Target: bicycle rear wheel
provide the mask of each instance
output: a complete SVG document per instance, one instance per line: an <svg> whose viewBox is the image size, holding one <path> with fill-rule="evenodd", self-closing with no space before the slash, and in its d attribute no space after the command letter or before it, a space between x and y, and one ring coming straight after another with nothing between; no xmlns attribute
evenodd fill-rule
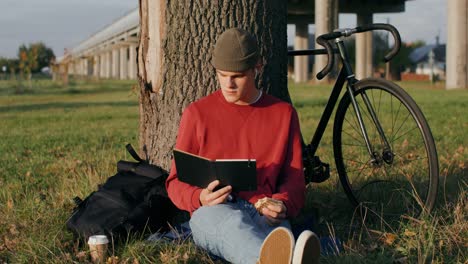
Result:
<svg viewBox="0 0 468 264"><path fill-rule="evenodd" d="M370 78L355 83L355 96L372 148L373 158L369 153L359 125L357 117L348 93L340 101L335 118L333 135L334 153L337 169L344 191L354 206L361 206L367 209L367 215L381 216L386 221L398 220L402 214L417 218L423 209L430 211L433 207L436 199L439 173L437 154L433 138L429 127L420 109L409 95L397 85L386 80ZM386 147L385 141L379 132L363 99L363 94L366 94L381 126L390 147L390 152Z"/></svg>

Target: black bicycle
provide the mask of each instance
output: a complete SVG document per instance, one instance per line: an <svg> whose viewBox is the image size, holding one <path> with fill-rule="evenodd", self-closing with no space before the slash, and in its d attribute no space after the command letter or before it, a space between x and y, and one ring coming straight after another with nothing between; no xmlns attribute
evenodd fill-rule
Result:
<svg viewBox="0 0 468 264"><path fill-rule="evenodd" d="M387 220L392 216L398 218L403 215L418 217L422 211L431 212L436 199L439 173L437 153L432 134L424 116L414 100L398 85L387 80L378 78L356 79L350 64L343 39L357 33L375 30L385 30L390 32L395 40L394 48L384 57L385 61L390 61L399 51L401 44L400 35L396 28L388 24L374 24L350 29L341 29L319 36L316 41L326 49L289 51L288 56L327 54L328 58L328 65L316 75L319 80L332 71L335 54L339 54L342 65L326 106L310 144L303 143L306 182L322 182L329 178L329 166L321 161L315 154L344 86L346 90L339 103L335 115L333 131L333 147L337 173L347 196L354 206L367 209L367 213L380 216ZM332 48L331 39L335 42L336 48Z"/></svg>

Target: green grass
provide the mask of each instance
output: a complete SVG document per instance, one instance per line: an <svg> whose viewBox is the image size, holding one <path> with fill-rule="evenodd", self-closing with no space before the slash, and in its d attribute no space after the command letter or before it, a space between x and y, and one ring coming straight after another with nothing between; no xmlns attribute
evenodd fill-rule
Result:
<svg viewBox="0 0 468 264"><path fill-rule="evenodd" d="M87 247L76 241L63 225L73 208L71 197L78 196L85 197L109 176L115 174L115 163L121 159L131 159L125 151L124 145L129 142L138 147L138 94L133 81L72 81L68 88L63 88L48 80L33 81L33 87L18 95L18 83L10 81L0 81L0 182L0 262L15 263L80 263L88 261ZM323 184L309 186L307 209L319 214L318 231L323 235L335 235L344 242L345 250L338 256L324 258L325 263L413 263L418 262L463 263L467 260L468 231L467 216L468 206L467 191L467 164L468 158L467 139L468 117L467 112L468 90L447 91L432 88L422 83L403 83L403 87L412 95L425 114L435 138L439 157L441 177L437 207L431 215L425 215L421 218L401 221L400 226L391 228L384 226L379 228L357 225L353 212L339 185L334 171L331 179ZM149 244L142 242L140 238L131 238L123 247L113 249L115 263L212 263L205 253L188 241L171 244ZM324 86L291 85L291 94L296 106L305 138L310 139L329 95L331 89ZM331 126L329 126L318 152L322 159L332 164Z"/></svg>

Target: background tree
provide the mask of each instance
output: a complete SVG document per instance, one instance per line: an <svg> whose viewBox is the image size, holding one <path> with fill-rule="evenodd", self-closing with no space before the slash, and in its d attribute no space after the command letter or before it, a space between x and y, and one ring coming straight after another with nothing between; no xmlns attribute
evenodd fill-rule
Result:
<svg viewBox="0 0 468 264"><path fill-rule="evenodd" d="M37 48L33 47L29 50L25 45L21 45L18 52L19 60L20 80L19 91L17 92L22 92L21 87L21 81L25 79L28 81L28 85L31 90L32 86L32 71L38 67L37 64Z"/></svg>
<svg viewBox="0 0 468 264"><path fill-rule="evenodd" d="M49 67L51 62L55 57L53 50L45 45L43 42L34 42L36 43L31 43L27 46L23 44L19 48L18 53L18 57L23 64L23 68L28 68L32 73L36 73L41 71L45 67Z"/></svg>
<svg viewBox="0 0 468 264"><path fill-rule="evenodd" d="M288 102L289 96L287 89L287 1L247 0L234 1L210 0L139 0L141 25L140 40L138 51L138 75L140 86L140 146L153 163L169 168L172 151L175 141L181 112L189 103L218 89L215 72L210 63L212 49L218 36L227 28L238 27L245 29L256 35L264 68L258 78L259 88Z"/></svg>
<svg viewBox="0 0 468 264"><path fill-rule="evenodd" d="M5 80L6 79L8 74L10 74L11 81L16 79L15 74L18 72L19 68L19 60L15 58L8 58L0 57L0 68L1 72L4 76ZM6 68L6 72L3 72L3 67L5 66Z"/></svg>
<svg viewBox="0 0 468 264"><path fill-rule="evenodd" d="M37 72L41 71L44 67L49 67L52 61L55 57L53 50L49 47L48 47L42 42L36 42L38 43L33 43L30 45L30 49L35 48L37 51L37 68L33 69L33 72Z"/></svg>

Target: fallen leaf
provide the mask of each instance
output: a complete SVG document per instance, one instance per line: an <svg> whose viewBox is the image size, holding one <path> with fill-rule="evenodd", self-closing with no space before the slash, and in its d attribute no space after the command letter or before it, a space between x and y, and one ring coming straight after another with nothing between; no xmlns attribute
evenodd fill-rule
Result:
<svg viewBox="0 0 468 264"><path fill-rule="evenodd" d="M79 261L80 262L85 262L86 258L87 260L88 255L86 251L82 251L78 252L75 256Z"/></svg>
<svg viewBox="0 0 468 264"><path fill-rule="evenodd" d="M442 248L444 244L443 240L440 240L439 243L439 248Z"/></svg>
<svg viewBox="0 0 468 264"><path fill-rule="evenodd" d="M405 228L404 234L405 236L412 237L416 235L417 234L413 231L406 229Z"/></svg>
<svg viewBox="0 0 468 264"><path fill-rule="evenodd" d="M10 198L7 202L7 208L11 210L11 208L12 210L14 205L12 200Z"/></svg>
<svg viewBox="0 0 468 264"><path fill-rule="evenodd" d="M9 229L9 233L14 236L18 235L19 233L15 224L11 224Z"/></svg>
<svg viewBox="0 0 468 264"><path fill-rule="evenodd" d="M385 233L383 237L383 242L387 245L392 245L396 239L397 237L397 235L390 233Z"/></svg>
<svg viewBox="0 0 468 264"><path fill-rule="evenodd" d="M108 257L108 258L106 262L108 264L118 264L119 262L119 257L117 256L112 256Z"/></svg>
<svg viewBox="0 0 468 264"><path fill-rule="evenodd" d="M409 143L407 139L406 139L402 142L401 146L403 149L407 148L409 144Z"/></svg>
<svg viewBox="0 0 468 264"><path fill-rule="evenodd" d="M4 237L4 242L7 249L11 251L14 251L16 246L18 243L19 242L17 238L11 239L11 240L6 237Z"/></svg>
<svg viewBox="0 0 468 264"><path fill-rule="evenodd" d="M33 152L29 149L25 149L21 154L26 157L30 156L32 153Z"/></svg>

